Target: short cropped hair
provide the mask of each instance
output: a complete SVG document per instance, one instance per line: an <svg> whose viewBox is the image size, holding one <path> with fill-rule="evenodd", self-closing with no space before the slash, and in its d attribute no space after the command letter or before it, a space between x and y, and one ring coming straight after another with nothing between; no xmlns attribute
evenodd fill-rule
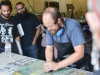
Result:
<svg viewBox="0 0 100 75"><path fill-rule="evenodd" d="M61 17L60 11L56 8L54 7L49 7L45 9L43 13L43 15L47 13L47 14L51 14L52 17L56 24L58 18L62 18Z"/></svg>
<svg viewBox="0 0 100 75"><path fill-rule="evenodd" d="M1 9L3 5L9 6L11 11L12 11L12 6L10 1L1 1L0 5L0 9Z"/></svg>
<svg viewBox="0 0 100 75"><path fill-rule="evenodd" d="M25 5L25 4L21 2L18 2L17 4L16 2L15 9L17 5L22 4L24 7Z"/></svg>

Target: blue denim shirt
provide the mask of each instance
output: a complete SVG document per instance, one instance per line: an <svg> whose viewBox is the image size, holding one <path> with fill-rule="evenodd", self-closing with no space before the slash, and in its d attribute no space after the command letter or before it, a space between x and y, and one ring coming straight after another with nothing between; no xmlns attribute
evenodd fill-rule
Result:
<svg viewBox="0 0 100 75"><path fill-rule="evenodd" d="M46 35L46 44L49 45L54 45L54 41L61 43L62 43L68 42L67 33L68 35L68 36L72 43L73 47L77 46L81 44L84 44L85 46L85 52L89 54L90 54L90 51L88 46L85 40L82 28L81 26L76 20L72 19L66 18L65 25L65 30L61 36L56 36L56 34L54 35L53 36L47 28Z"/></svg>

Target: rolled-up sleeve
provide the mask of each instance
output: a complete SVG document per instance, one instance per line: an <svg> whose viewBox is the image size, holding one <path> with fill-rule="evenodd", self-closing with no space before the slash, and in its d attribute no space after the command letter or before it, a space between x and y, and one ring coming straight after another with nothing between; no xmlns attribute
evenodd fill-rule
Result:
<svg viewBox="0 0 100 75"><path fill-rule="evenodd" d="M54 45L53 37L51 33L47 30L46 31L46 45Z"/></svg>

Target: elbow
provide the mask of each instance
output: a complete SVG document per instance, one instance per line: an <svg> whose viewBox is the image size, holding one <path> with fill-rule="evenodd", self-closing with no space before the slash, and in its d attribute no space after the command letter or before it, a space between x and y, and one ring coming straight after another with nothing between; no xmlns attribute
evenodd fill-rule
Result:
<svg viewBox="0 0 100 75"><path fill-rule="evenodd" d="M80 59L84 57L84 53L81 53L80 55Z"/></svg>
<svg viewBox="0 0 100 75"><path fill-rule="evenodd" d="M20 39L20 37L19 36L15 38L18 42Z"/></svg>
<svg viewBox="0 0 100 75"><path fill-rule="evenodd" d="M40 33L41 30L40 25L37 29Z"/></svg>

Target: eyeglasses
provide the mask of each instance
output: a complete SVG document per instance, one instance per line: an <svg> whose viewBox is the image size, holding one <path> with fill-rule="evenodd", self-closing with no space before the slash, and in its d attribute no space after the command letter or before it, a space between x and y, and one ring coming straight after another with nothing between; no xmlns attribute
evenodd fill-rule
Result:
<svg viewBox="0 0 100 75"><path fill-rule="evenodd" d="M57 20L54 22L55 23L50 26L46 26L47 28L51 28L55 25L57 24Z"/></svg>
<svg viewBox="0 0 100 75"><path fill-rule="evenodd" d="M51 28L56 24L54 24L50 26L46 26L47 28Z"/></svg>
<svg viewBox="0 0 100 75"><path fill-rule="evenodd" d="M25 6L24 6L20 8L15 9L19 11L25 8Z"/></svg>

